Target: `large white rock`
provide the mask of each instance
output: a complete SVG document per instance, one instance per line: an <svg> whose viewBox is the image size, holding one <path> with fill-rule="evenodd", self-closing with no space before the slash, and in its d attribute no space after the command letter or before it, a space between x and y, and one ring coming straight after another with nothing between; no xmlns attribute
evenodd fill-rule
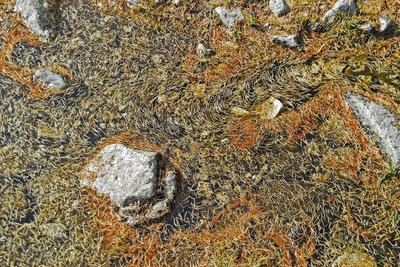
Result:
<svg viewBox="0 0 400 267"><path fill-rule="evenodd" d="M225 7L216 7L215 10L224 25L230 29L231 29L235 26L237 22L241 21L245 18L244 17L240 9L229 9Z"/></svg>
<svg viewBox="0 0 400 267"><path fill-rule="evenodd" d="M55 21L54 15L50 10L50 6L41 0L16 0L15 10L21 13L25 23L34 33L39 35L44 41L49 41L54 37L56 32L55 27L56 22Z"/></svg>
<svg viewBox="0 0 400 267"><path fill-rule="evenodd" d="M357 6L355 0L338 0L331 9L326 12L323 18L323 22L325 23L329 23L333 22L335 17L340 13L342 13L349 16L354 14L358 11Z"/></svg>
<svg viewBox="0 0 400 267"><path fill-rule="evenodd" d="M352 112L353 112L360 123L378 144L382 151L391 161L395 165L400 165L400 130L398 124L400 118L395 114L381 105L373 101L369 101L364 97L360 95L346 92L345 99Z"/></svg>
<svg viewBox="0 0 400 267"><path fill-rule="evenodd" d="M122 206L128 205L134 201L148 200L155 196L157 189L157 184L159 176L159 157L158 153L141 151L129 148L122 144L111 144L102 149L97 157L90 163L86 169L86 173L90 178L90 180L94 179L90 186L95 189L97 193L104 194L110 197L110 199Z"/></svg>

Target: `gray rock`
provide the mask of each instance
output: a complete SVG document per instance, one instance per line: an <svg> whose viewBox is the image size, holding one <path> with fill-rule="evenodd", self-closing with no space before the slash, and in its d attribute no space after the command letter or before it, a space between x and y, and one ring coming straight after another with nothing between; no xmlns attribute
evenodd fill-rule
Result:
<svg viewBox="0 0 400 267"><path fill-rule="evenodd" d="M269 7L275 16L280 17L290 12L290 8L288 4L287 4L285 0L270 0L269 3Z"/></svg>
<svg viewBox="0 0 400 267"><path fill-rule="evenodd" d="M379 17L379 24L380 22L379 29L379 33L384 34L389 32L392 27L393 29L394 25L395 25L393 20L391 19L386 15L383 15Z"/></svg>
<svg viewBox="0 0 400 267"><path fill-rule="evenodd" d="M126 3L127 1L127 5L129 8L133 8L141 2L141 0L127 0Z"/></svg>
<svg viewBox="0 0 400 267"><path fill-rule="evenodd" d="M34 33L39 35L43 41L48 41L55 37L56 31L55 29L56 23L54 16L50 9L50 6L42 0L17 0L15 7L16 11L21 13L25 23Z"/></svg>
<svg viewBox="0 0 400 267"><path fill-rule="evenodd" d="M224 25L230 29L231 29L235 26L237 22L241 21L245 18L244 17L240 9L231 9L233 10L228 9L225 7L216 7L215 10Z"/></svg>
<svg viewBox="0 0 400 267"><path fill-rule="evenodd" d="M87 167L86 171L88 176L93 176L94 181L91 185L98 193L108 195L112 201L124 206L129 204L129 202L137 200L148 200L155 196L157 189L157 182L159 174L159 157L158 153L141 151L129 148L122 144L112 144L107 146L101 151L96 159Z"/></svg>
<svg viewBox="0 0 400 267"><path fill-rule="evenodd" d="M303 46L300 37L296 34L297 35L281 36L274 36L272 39L273 42L282 46L286 48L301 50L303 49Z"/></svg>
<svg viewBox="0 0 400 267"><path fill-rule="evenodd" d="M345 93L345 99L352 112L353 112L360 123L378 144L382 151L390 160L393 164L398 166L400 163L400 130L398 124L397 124L400 118L395 114L381 105L373 101L369 101L364 97L360 95L351 93Z"/></svg>
<svg viewBox="0 0 400 267"><path fill-rule="evenodd" d="M65 88L68 85L65 80L62 76L58 74L48 70L40 69L35 72L33 76L33 81L38 82L46 86L50 89L54 89L56 90Z"/></svg>
<svg viewBox="0 0 400 267"><path fill-rule="evenodd" d="M350 16L356 13L358 9L355 0L338 0L331 9L326 12L323 18L323 22L326 23L332 23L337 15L340 13Z"/></svg>

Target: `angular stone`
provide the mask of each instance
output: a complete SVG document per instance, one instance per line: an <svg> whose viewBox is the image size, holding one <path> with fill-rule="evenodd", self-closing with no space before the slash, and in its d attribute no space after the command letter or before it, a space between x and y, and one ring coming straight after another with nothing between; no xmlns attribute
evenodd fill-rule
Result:
<svg viewBox="0 0 400 267"><path fill-rule="evenodd" d="M351 93L345 93L345 99L348 105L362 126L366 129L368 134L377 142L382 151L390 160L395 165L400 165L400 129L398 124L400 117L381 105L373 101L369 101L364 97L360 95Z"/></svg>
<svg viewBox="0 0 400 267"><path fill-rule="evenodd" d="M355 0L338 0L331 9L326 12L323 18L323 22L326 23L332 23L337 15L340 13L350 16L356 13L358 9Z"/></svg>
<svg viewBox="0 0 400 267"><path fill-rule="evenodd" d="M48 41L55 37L56 31L55 29L56 23L53 13L50 10L50 6L41 0L16 0L15 10L21 13L25 23L34 33L39 35L44 41Z"/></svg>
<svg viewBox="0 0 400 267"><path fill-rule="evenodd" d="M285 0L270 0L269 3L269 7L275 16L280 17L290 12L290 8L288 4L287 4Z"/></svg>
<svg viewBox="0 0 400 267"><path fill-rule="evenodd" d="M297 35L291 35L287 36L274 36L272 39L273 42L282 46L283 47L293 49L302 50L303 48L303 46L300 37Z"/></svg>
<svg viewBox="0 0 400 267"><path fill-rule="evenodd" d="M48 70L40 69L35 72L33 76L33 81L38 82L46 86L50 89L54 89L57 90L65 88L68 85L65 80L62 76L58 74Z"/></svg>
<svg viewBox="0 0 400 267"><path fill-rule="evenodd" d="M131 202L139 200L148 200L155 196L157 189L157 184L159 176L159 157L158 153L143 151L129 148L122 144L111 144L102 149L97 157L90 163L86 169L86 173L93 182L85 181L98 193L107 195L112 200L122 206L129 205Z"/></svg>
<svg viewBox="0 0 400 267"><path fill-rule="evenodd" d="M228 9L225 7L216 7L215 10L224 25L230 29L231 29L235 26L237 22L241 21L245 18L244 17L240 9L231 9L233 10Z"/></svg>

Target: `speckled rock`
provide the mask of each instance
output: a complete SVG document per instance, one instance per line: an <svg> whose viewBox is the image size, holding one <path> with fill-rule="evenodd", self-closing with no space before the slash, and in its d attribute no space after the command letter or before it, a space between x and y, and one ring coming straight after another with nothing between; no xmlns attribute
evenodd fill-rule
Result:
<svg viewBox="0 0 400 267"><path fill-rule="evenodd" d="M224 25L230 29L232 29L236 24L236 23L241 21L245 18L244 17L240 9L228 9L225 7L216 7L215 10Z"/></svg>
<svg viewBox="0 0 400 267"><path fill-rule="evenodd" d="M122 144L110 144L101 150L91 162L86 167L83 172L82 185L92 187L98 194L102 194L107 196L120 207L119 212L119 219L133 226L147 223L161 218L170 212L173 199L177 190L177 172L172 168L168 168L164 171L161 166L161 155L157 153L138 150L130 148Z"/></svg>
<svg viewBox="0 0 400 267"><path fill-rule="evenodd" d="M283 47L293 49L302 50L303 48L303 46L300 37L296 34L297 35L281 36L274 36L272 39L273 42L282 46Z"/></svg>
<svg viewBox="0 0 400 267"><path fill-rule="evenodd" d="M331 9L326 12L323 18L323 22L326 23L332 23L337 15L340 13L350 16L356 13L358 9L355 0L338 0Z"/></svg>
<svg viewBox="0 0 400 267"><path fill-rule="evenodd" d="M377 142L382 151L390 160L395 165L400 165L400 129L398 123L400 117L376 102L369 101L364 97L360 95L351 93L345 93L345 99L348 105L362 126L366 129L368 134Z"/></svg>
<svg viewBox="0 0 400 267"><path fill-rule="evenodd" d="M275 16L280 17L290 12L290 8L288 4L287 4L285 0L270 0L269 3L269 7Z"/></svg>
<svg viewBox="0 0 400 267"><path fill-rule="evenodd" d="M16 0L15 10L21 13L25 23L34 33L39 35L43 41L48 41L55 37L56 31L56 23L54 15L50 10L50 6L42 0Z"/></svg>
<svg viewBox="0 0 400 267"><path fill-rule="evenodd" d="M65 88L68 85L63 77L60 75L51 71L43 69L40 69L35 72L33 76L33 81L38 82L43 85L50 89L54 89L56 90Z"/></svg>
<svg viewBox="0 0 400 267"><path fill-rule="evenodd" d="M131 200L147 200L152 198L156 193L158 174L159 176L158 163L158 154L153 152L148 152L132 149L120 144L112 144L107 146L99 153L98 157L88 166L87 171L89 176L93 175L94 180L91 185L98 193L108 195L110 199L121 205L127 204Z"/></svg>

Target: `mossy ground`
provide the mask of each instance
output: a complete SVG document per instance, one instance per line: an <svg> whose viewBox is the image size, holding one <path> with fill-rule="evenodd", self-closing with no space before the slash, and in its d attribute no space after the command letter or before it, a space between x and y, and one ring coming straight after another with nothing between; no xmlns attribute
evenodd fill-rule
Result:
<svg viewBox="0 0 400 267"><path fill-rule="evenodd" d="M319 21L325 11L319 9L320 4L332 5L333 1L289 1L293 11L283 18L275 18L268 10L266 1L183 1L179 7L168 4L158 6L146 2L134 9L126 8L123 0L112 6L105 0L53 1L58 10L59 36L51 43L41 43L23 24L20 17L13 12L14 1L1 1L0 6L0 33L2 49L0 56L0 165L0 266L331 266L337 258L347 253L358 253L382 266L398 266L400 249L400 203L399 170L388 165L352 115L343 100L343 92L353 91L366 95L400 115L400 47L399 37L381 38L362 33L355 25L366 21L376 22L379 15L386 13L400 25L400 2L378 0L372 5L366 1L359 1L360 14L349 18L341 17L333 27L322 33L310 32L310 26ZM138 228L132 228L118 221L113 205L106 198L80 186L80 172L92 155L106 144L118 141L134 147L160 151L181 173L180 189L171 215L159 223ZM71 85L65 90L52 92L32 82L32 72L41 66L64 74ZM220 22L212 8L219 5L241 7L245 21L230 33ZM290 34L301 33L306 49L305 53L284 49L272 44L271 37L275 34ZM284 103L283 113L272 121L263 121L255 112L271 95ZM29 56L38 64L23 64L30 59L16 61L14 46L22 43L40 47L41 55ZM208 59L199 58L194 50L199 41L216 51L216 55ZM233 107L245 108L250 114L242 117L231 113ZM267 22L272 28L262 29Z"/></svg>

